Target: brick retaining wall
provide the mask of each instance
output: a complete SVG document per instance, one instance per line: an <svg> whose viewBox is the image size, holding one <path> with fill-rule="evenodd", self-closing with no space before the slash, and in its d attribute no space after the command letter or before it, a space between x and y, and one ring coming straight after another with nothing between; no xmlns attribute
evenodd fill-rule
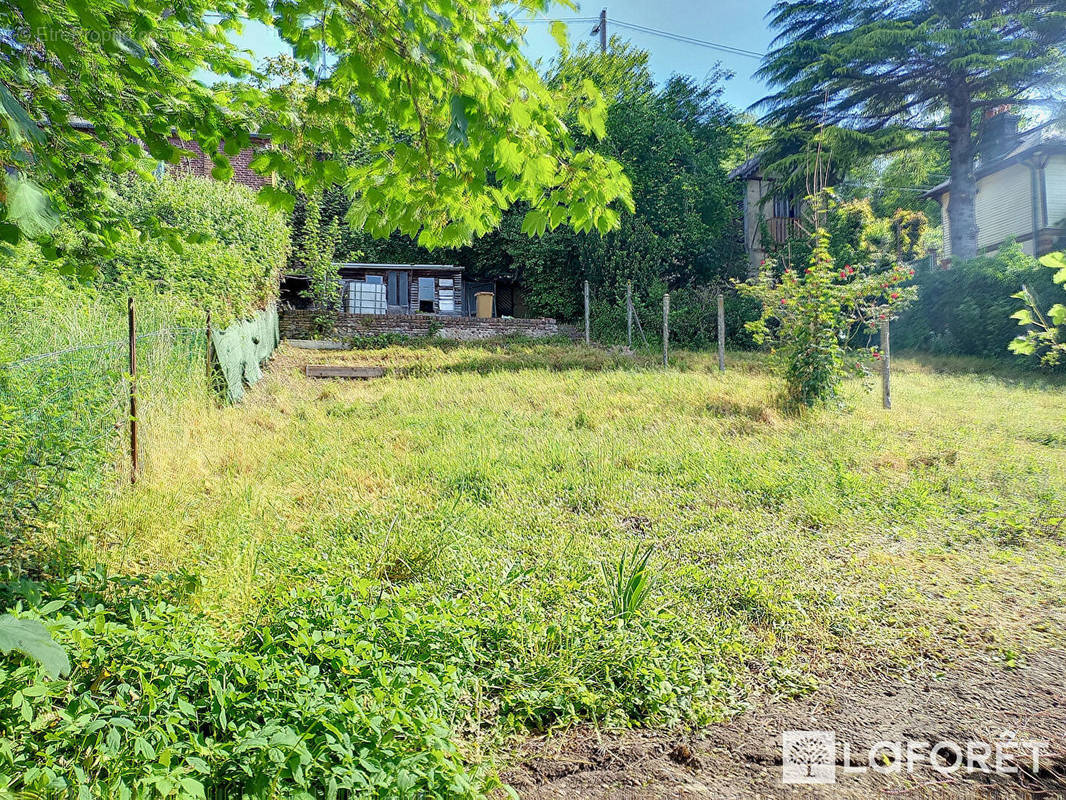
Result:
<svg viewBox="0 0 1066 800"><path fill-rule="evenodd" d="M335 327L329 338L345 339L382 334L397 334L413 337L428 336L433 330L440 338L460 340L486 339L511 335L542 337L566 334L565 326L561 326L552 318L525 319L519 318L497 318L485 319L440 315L366 315L337 313ZM309 310L286 310L280 312L280 330L282 339L311 339L311 322L316 313Z"/></svg>

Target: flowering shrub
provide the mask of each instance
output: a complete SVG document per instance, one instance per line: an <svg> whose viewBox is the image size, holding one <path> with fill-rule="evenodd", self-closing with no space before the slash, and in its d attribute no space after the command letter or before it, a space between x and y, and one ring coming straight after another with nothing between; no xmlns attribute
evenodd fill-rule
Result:
<svg viewBox="0 0 1066 800"><path fill-rule="evenodd" d="M740 293L761 300L763 311L759 319L746 325L757 343L771 343L785 380L785 405L789 407L811 406L836 398L840 384L849 375L867 375L869 361L881 359L877 348L851 348L852 339L860 330L876 331L881 321L886 320L916 297L916 288L903 285L914 275L914 271L896 264L879 271L853 264L837 265L829 250L829 233L822 227L814 233L814 246L809 265L801 275L789 268L778 278L775 262L764 262L758 280L737 286Z"/></svg>

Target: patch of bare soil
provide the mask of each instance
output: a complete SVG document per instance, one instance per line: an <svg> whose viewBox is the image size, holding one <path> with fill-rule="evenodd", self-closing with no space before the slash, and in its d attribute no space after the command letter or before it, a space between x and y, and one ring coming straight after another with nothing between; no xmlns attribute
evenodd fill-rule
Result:
<svg viewBox="0 0 1066 800"><path fill-rule="evenodd" d="M1066 652L1055 650L1034 657L1021 669L1006 670L999 664L975 660L957 664L943 672L928 671L907 680L842 679L804 699L767 705L698 732L634 731L611 736L586 729L522 743L503 777L524 800L573 799L643 800L647 798L715 798L719 800L757 800L763 798L808 798L850 800L870 798L923 799L1066 798ZM851 765L868 763L869 749L878 742L958 742L1000 742L1005 740L1046 742L1035 774L1030 752L1003 746L1005 767L1018 770L1006 776L967 768L965 762L949 775L933 769L926 757L916 756L912 773L902 766L892 774L877 771L845 772L841 744L850 743ZM791 730L835 731L836 745L835 784L785 785L782 781L782 732ZM950 762L951 750L940 751ZM995 750L987 765L994 766Z"/></svg>

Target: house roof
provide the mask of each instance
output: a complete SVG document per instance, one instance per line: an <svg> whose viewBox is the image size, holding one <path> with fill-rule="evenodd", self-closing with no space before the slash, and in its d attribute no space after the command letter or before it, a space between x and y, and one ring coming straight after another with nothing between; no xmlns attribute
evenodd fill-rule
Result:
<svg viewBox="0 0 1066 800"><path fill-rule="evenodd" d="M1045 124L1020 133L1016 144L1004 153L991 160L977 163L974 176L979 180L1015 164L1023 162L1030 157L1045 153L1066 151L1066 123L1058 121ZM938 198L950 190L950 181L945 181L922 194L923 198Z"/></svg>
<svg viewBox="0 0 1066 800"><path fill-rule="evenodd" d="M728 178L731 180L746 180L755 177L759 171L762 153L759 153L744 162L729 173Z"/></svg>

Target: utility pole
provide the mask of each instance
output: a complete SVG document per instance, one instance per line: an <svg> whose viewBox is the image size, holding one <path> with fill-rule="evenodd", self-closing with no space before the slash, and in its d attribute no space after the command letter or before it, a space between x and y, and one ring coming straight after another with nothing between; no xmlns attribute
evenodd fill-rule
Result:
<svg viewBox="0 0 1066 800"><path fill-rule="evenodd" d="M600 13L598 25L593 29L593 33L598 33L601 53L606 53L607 49L607 11L605 7Z"/></svg>

